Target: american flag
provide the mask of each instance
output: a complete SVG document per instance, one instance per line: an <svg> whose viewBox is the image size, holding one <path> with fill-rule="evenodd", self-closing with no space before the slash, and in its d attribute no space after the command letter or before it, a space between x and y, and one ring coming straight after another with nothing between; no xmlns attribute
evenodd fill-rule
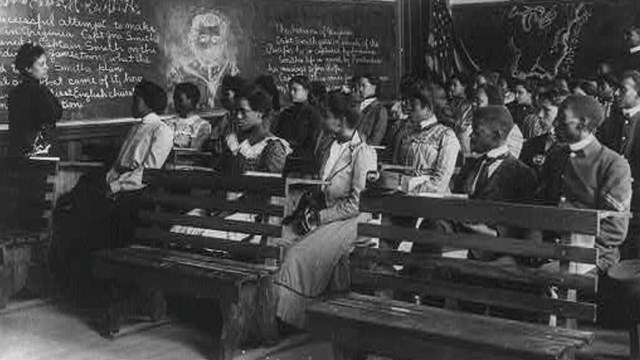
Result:
<svg viewBox="0 0 640 360"><path fill-rule="evenodd" d="M430 24L426 38L427 40L427 47L430 51L432 60L431 73L434 78L443 82L449 79L451 75L459 73L468 73L478 71L478 67L468 53L461 41L456 35L452 15L446 0L433 0L432 3Z"/></svg>

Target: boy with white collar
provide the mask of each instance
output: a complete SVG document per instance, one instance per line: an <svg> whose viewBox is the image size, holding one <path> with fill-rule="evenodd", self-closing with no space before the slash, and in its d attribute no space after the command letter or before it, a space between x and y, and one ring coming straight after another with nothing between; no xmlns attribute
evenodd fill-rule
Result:
<svg viewBox="0 0 640 360"><path fill-rule="evenodd" d="M157 85L151 82L144 80L136 85L131 109L133 117L142 120L139 124L134 125L129 132L120 150L119 156L111 169L107 174L106 179L109 195L114 195L124 191L133 191L143 189L142 177L144 168L161 168L169 155L173 145L173 130L162 121L159 115L165 112L167 104L167 96L165 91Z"/></svg>
<svg viewBox="0 0 640 360"><path fill-rule="evenodd" d="M472 152L485 155L468 161L462 168L454 192L467 194L470 199L492 201L520 203L532 203L537 185L535 173L527 166L511 154L507 145L507 138L514 125L512 117L505 106L488 106L477 109L473 115L473 128L470 141ZM457 231L475 233L493 236L503 236L515 238L524 238L530 235L527 229L506 228L489 224L464 223L456 224ZM473 251L468 253L470 258L485 260L496 260L500 255Z"/></svg>
<svg viewBox="0 0 640 360"><path fill-rule="evenodd" d="M587 96L574 95L567 98L562 104L558 114L558 129L568 143L567 147L558 149L550 154L541 175L543 182L538 195L546 205L583 209L593 209L623 212L629 211L631 196L631 171L628 163L623 157L600 143L593 134L603 121L604 115L603 109L595 99ZM595 238L595 246L598 250L597 268L603 273L620 259L619 247L623 242L627 233L628 219L609 217L601 221L601 234Z"/></svg>
<svg viewBox="0 0 640 360"><path fill-rule="evenodd" d="M631 177L636 180L633 183L633 191L630 209L634 212L640 211L640 71L630 71L623 74L620 87L616 94L616 102L621 111L616 112L602 124L597 133L598 139L602 144L620 154L628 161L631 168ZM630 222L629 237L623 246L623 258L640 258L640 219L635 218Z"/></svg>

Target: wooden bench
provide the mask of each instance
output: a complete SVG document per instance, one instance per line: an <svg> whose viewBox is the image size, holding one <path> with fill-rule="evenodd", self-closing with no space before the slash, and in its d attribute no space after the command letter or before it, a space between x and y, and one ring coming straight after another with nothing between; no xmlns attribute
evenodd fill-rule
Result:
<svg viewBox="0 0 640 360"><path fill-rule="evenodd" d="M4 158L0 160L0 227L0 310L6 306L10 297L23 289L27 284L28 278L35 288L29 289L40 293L48 289L51 282L48 278L48 250L51 237L51 223L56 181L56 175L58 171L58 160L54 158L37 160L22 160Z"/></svg>
<svg viewBox="0 0 640 360"><path fill-rule="evenodd" d="M454 258L433 254L421 254L371 248L356 248L351 257L352 293L313 305L308 311L311 330L318 336L332 341L338 358L352 352L364 352L404 359L422 359L425 354L438 359L498 359L515 358L538 359L572 359L575 351L590 344L594 337L593 333L576 330L576 319L591 322L596 321L596 304L585 299L594 299L597 286L597 276L578 272L577 264L596 264L597 249L573 245L569 239L556 243L539 243L532 241L471 234L464 234L397 226L362 223L357 231L361 236L407 241L449 249L489 251L516 257L556 260L559 266L528 267L521 265ZM575 234L597 235L602 216L627 216L587 210L574 210L502 203L482 202L458 198L435 198L395 195L361 199L361 211L376 214L506 225ZM420 272L396 273L381 271L374 265L382 259L391 260L395 266L417 268ZM388 300L370 295L377 289L393 289L397 300ZM567 328L548 326L559 318L566 319ZM554 298L546 295L551 287L560 295ZM430 306L419 305L421 299Z"/></svg>
<svg viewBox="0 0 640 360"><path fill-rule="evenodd" d="M145 170L144 181L148 185L143 194L143 204L139 213L139 223L132 246L96 253L93 263L93 271L97 276L134 284L159 292L170 292L197 298L219 300L224 321L221 339L221 359L229 359L235 349L248 341L271 342L278 338L273 287L273 276L282 258L282 248L267 245L267 238L281 236L282 226L273 220L283 217L283 207L272 202L272 198L283 198L285 191L285 178L245 176L226 177L202 171ZM107 318L109 333L117 333L123 320L122 302L116 301L111 303ZM209 215L193 216L186 213L194 209L201 209ZM229 219L239 213L246 214L240 219Z"/></svg>

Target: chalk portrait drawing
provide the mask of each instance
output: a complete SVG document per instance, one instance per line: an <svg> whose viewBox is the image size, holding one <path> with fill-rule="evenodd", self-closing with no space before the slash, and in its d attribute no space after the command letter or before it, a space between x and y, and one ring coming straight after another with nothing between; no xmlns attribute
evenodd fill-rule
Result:
<svg viewBox="0 0 640 360"><path fill-rule="evenodd" d="M170 56L168 78L171 89L178 82L191 82L197 84L204 91L202 95L203 105L212 109L215 105L215 97L219 86L223 77L228 74L235 75L239 72L237 64L237 48L236 41L231 29L231 21L222 13L215 10L207 10L193 15L187 27L188 31L184 34L182 46L175 46L167 53Z"/></svg>

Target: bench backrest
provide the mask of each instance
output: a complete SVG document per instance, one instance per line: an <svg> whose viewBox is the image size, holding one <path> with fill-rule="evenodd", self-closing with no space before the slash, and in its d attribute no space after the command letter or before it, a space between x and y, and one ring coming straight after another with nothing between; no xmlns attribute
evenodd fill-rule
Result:
<svg viewBox="0 0 640 360"><path fill-rule="evenodd" d="M453 299L487 306L556 316L562 318L596 321L596 305L586 301L576 301L576 290L589 294L594 294L597 286L597 276L577 273L575 264L596 264L597 250L592 247L583 247L572 244L569 239L553 243L466 233L419 229L411 227L362 223L357 230L360 236L404 241L451 249L484 251L510 255L515 257L540 259L557 261L559 266L528 267L523 265L509 265L463 258L451 258L437 254L419 254L390 250L367 248L357 248L352 256L352 281L354 286L368 289L383 288L446 299ZM615 214L606 214L596 211L478 201L458 198L437 198L397 195L390 195L374 198L362 197L361 202L361 211L384 216L403 216L417 218L445 220L452 222L490 223L496 225L551 231L566 234L583 234L595 237L599 232L599 223L602 216ZM390 261L396 266L419 268L419 276L392 275L371 268L371 264L383 260ZM546 290L553 287L562 295L555 298L545 296Z"/></svg>
<svg viewBox="0 0 640 360"><path fill-rule="evenodd" d="M195 251L221 257L259 262L269 259L279 261L282 256L281 248L267 245L267 237L280 237L282 229L280 224L284 209L277 201L285 196L285 180L281 178L246 176L225 177L214 173L201 171L159 170L145 170L143 182L148 185L143 194L141 207L139 213L139 224L136 230L135 243L166 248L175 248ZM197 215L192 211L199 208Z"/></svg>
<svg viewBox="0 0 640 360"><path fill-rule="evenodd" d="M31 160L4 158L0 158L0 205L0 234L26 234L30 237L37 236L41 239L46 239L50 235L53 204L55 193L56 176L58 171L59 164L58 160Z"/></svg>

